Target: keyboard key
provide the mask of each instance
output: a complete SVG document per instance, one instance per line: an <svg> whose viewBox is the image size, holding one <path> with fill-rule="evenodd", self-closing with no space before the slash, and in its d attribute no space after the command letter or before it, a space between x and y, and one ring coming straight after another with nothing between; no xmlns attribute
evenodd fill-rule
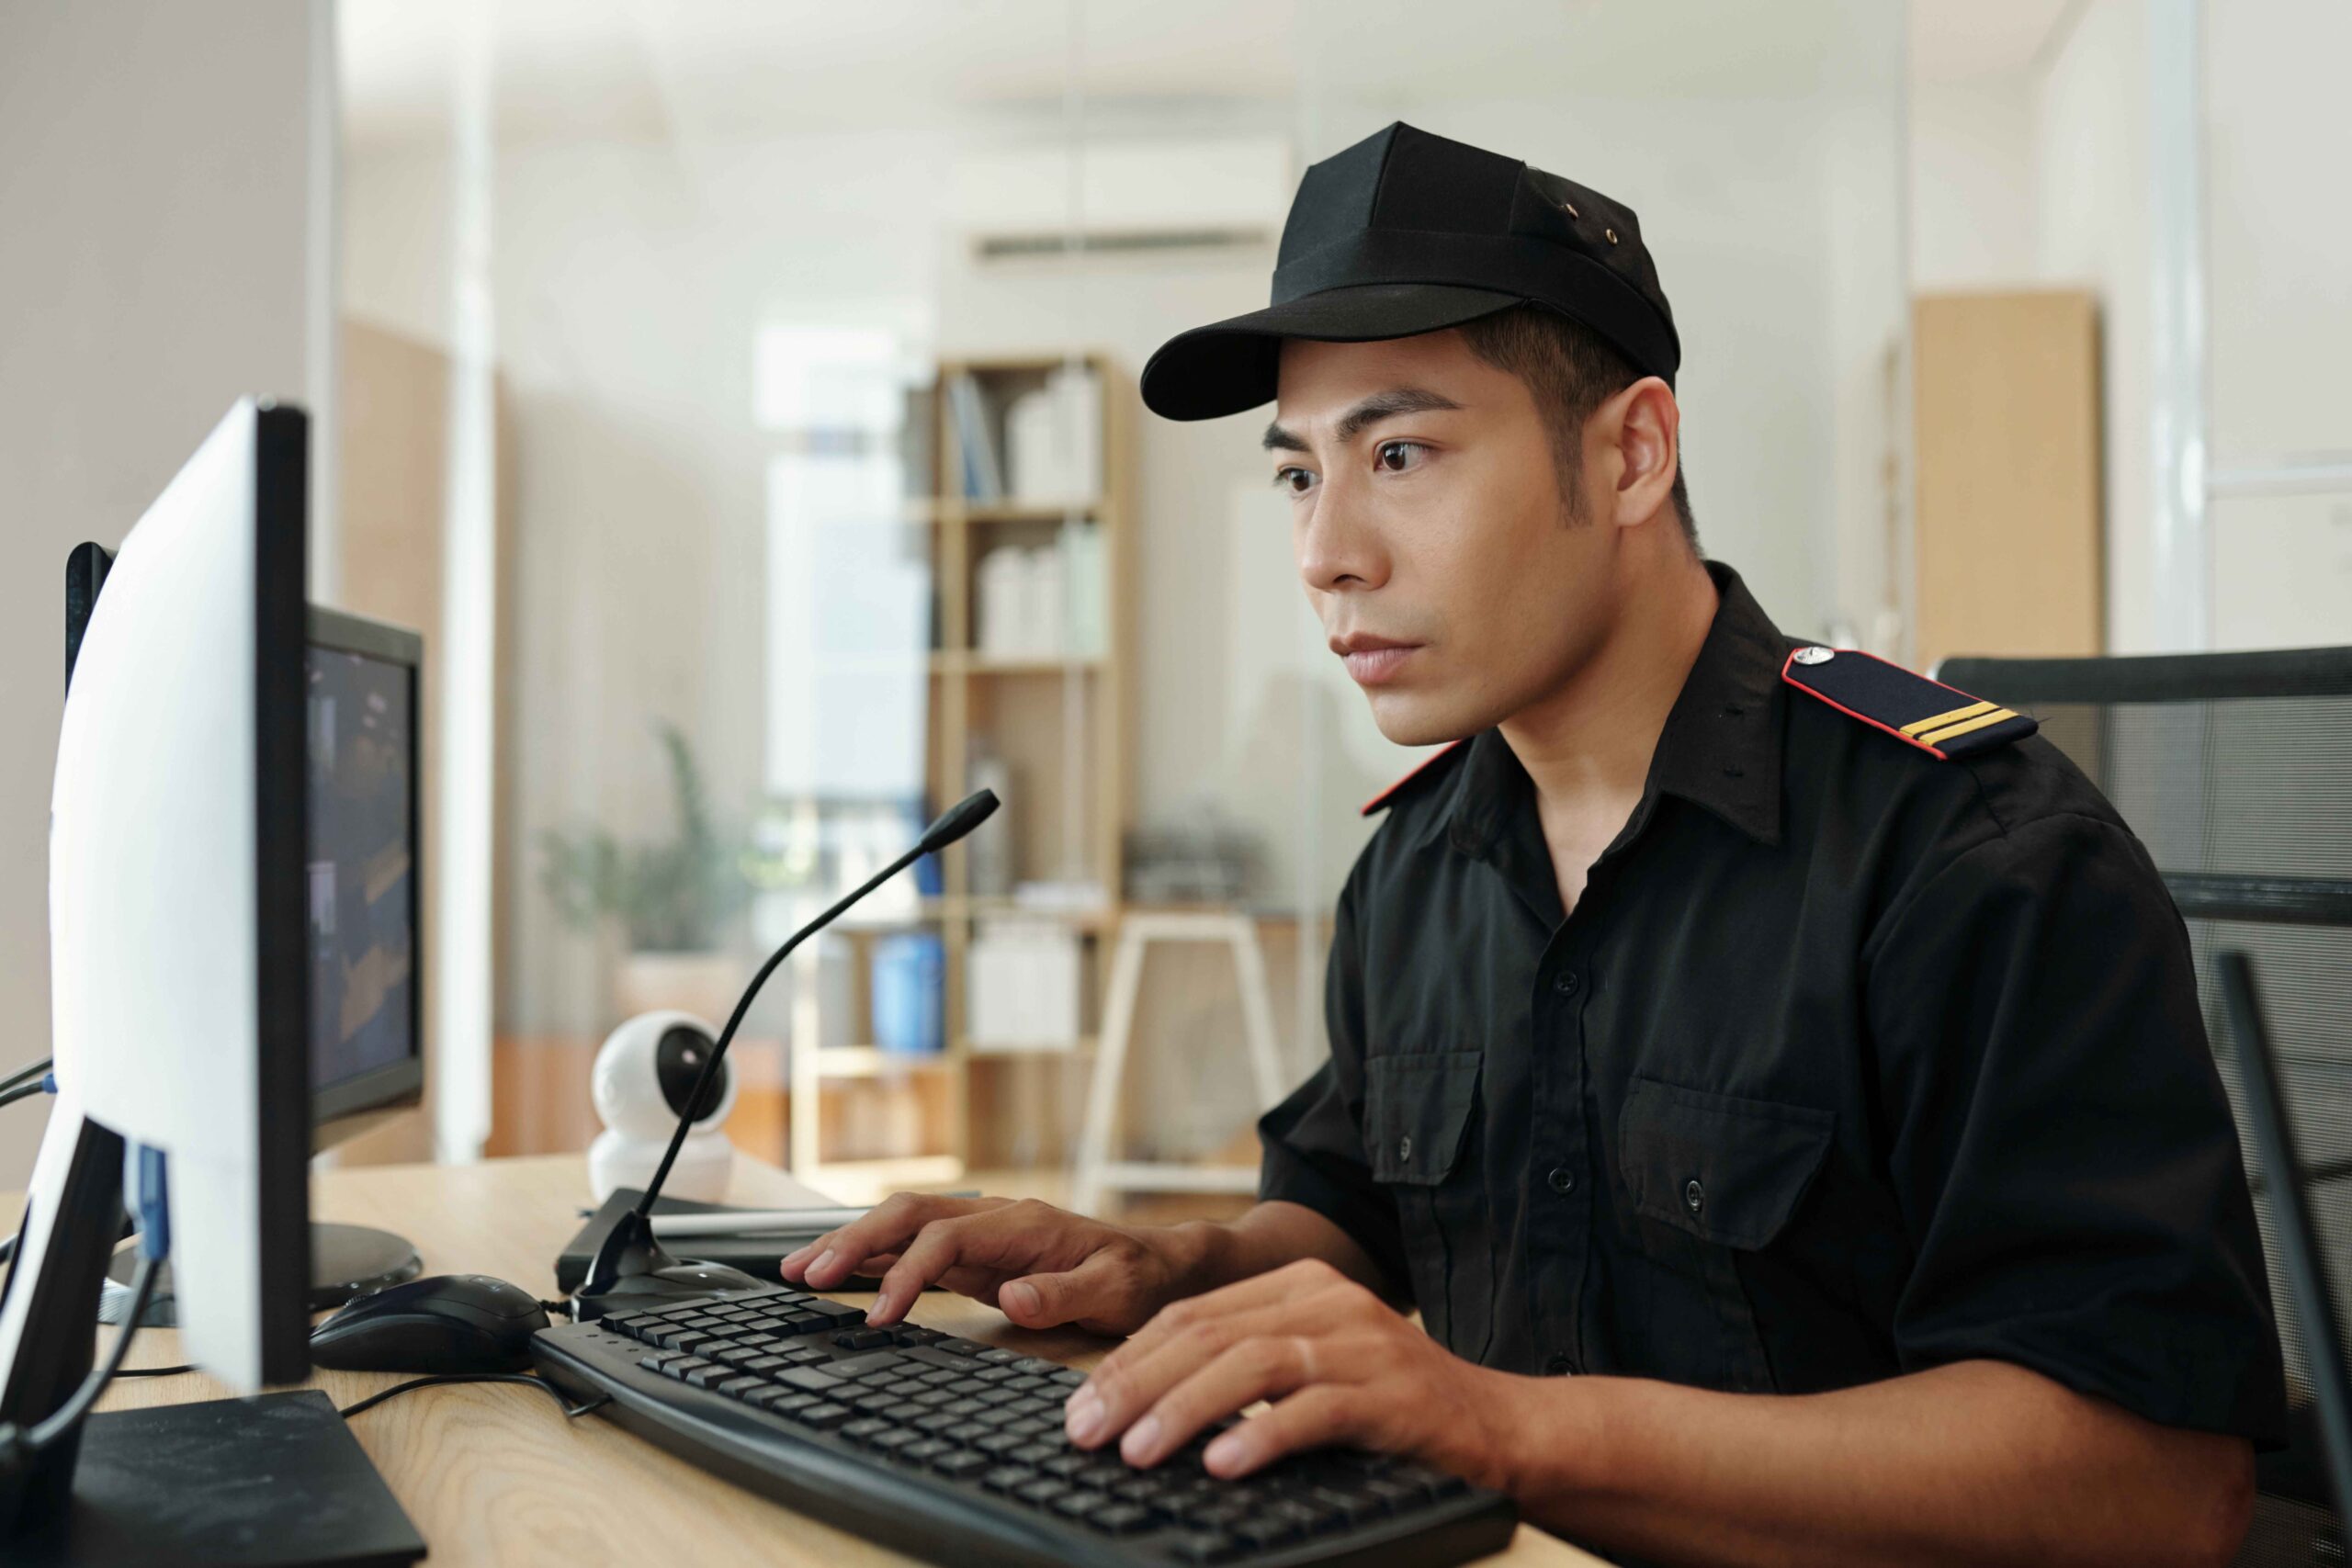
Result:
<svg viewBox="0 0 2352 1568"><path fill-rule="evenodd" d="M1082 1491L1074 1491L1054 1499L1051 1505L1053 1511L1065 1517L1081 1519L1113 1506L1098 1495Z"/></svg>
<svg viewBox="0 0 2352 1568"><path fill-rule="evenodd" d="M1023 1501L1036 1506L1049 1506L1057 1499L1069 1493L1071 1489L1068 1483L1050 1478L1039 1478L1013 1489L1013 1495Z"/></svg>
<svg viewBox="0 0 2352 1568"><path fill-rule="evenodd" d="M820 1403L815 1395L777 1388L771 1384L749 1395L747 1402L777 1415L790 1416L811 1407Z"/></svg>
<svg viewBox="0 0 2352 1568"><path fill-rule="evenodd" d="M738 1364L747 1372L771 1372L792 1365L782 1357L771 1354L750 1357Z"/></svg>
<svg viewBox="0 0 2352 1568"><path fill-rule="evenodd" d="M1151 1510L1128 1503L1113 1501L1096 1510L1087 1521L1098 1529L1115 1535L1132 1533L1148 1528L1153 1520Z"/></svg>
<svg viewBox="0 0 2352 1568"><path fill-rule="evenodd" d="M842 1348L854 1350L869 1350L892 1344L891 1336L885 1330L867 1328L847 1330L837 1333L832 1337L832 1342Z"/></svg>
<svg viewBox="0 0 2352 1568"><path fill-rule="evenodd" d="M1179 1562L1196 1564L1217 1564L1229 1562L1243 1550L1242 1544L1222 1531L1195 1531L1170 1539L1161 1543L1162 1549Z"/></svg>
<svg viewBox="0 0 2352 1568"><path fill-rule="evenodd" d="M872 1437L867 1445L876 1450L888 1454L899 1454L926 1440L920 1429L902 1426Z"/></svg>
<svg viewBox="0 0 2352 1568"><path fill-rule="evenodd" d="M865 1309L820 1299L812 1299L802 1304L803 1309L835 1320L849 1318L863 1320L865 1314Z"/></svg>
<svg viewBox="0 0 2352 1568"><path fill-rule="evenodd" d="M763 1378L753 1375L739 1375L715 1385L716 1391L735 1398L743 1398L754 1392L765 1390L773 1386Z"/></svg>
<svg viewBox="0 0 2352 1568"><path fill-rule="evenodd" d="M843 1390L842 1381L827 1371L815 1367L801 1367L777 1372L775 1381L782 1384L806 1392L823 1394L838 1393Z"/></svg>
<svg viewBox="0 0 2352 1568"><path fill-rule="evenodd" d="M915 1435L916 1440L910 1442L899 1450L899 1457L905 1461L929 1464L944 1455L957 1451L956 1445L941 1438Z"/></svg>
<svg viewBox="0 0 2352 1568"><path fill-rule="evenodd" d="M948 1337L942 1331L913 1325L902 1325L892 1331L898 1343L910 1347L934 1343Z"/></svg>
<svg viewBox="0 0 2352 1568"><path fill-rule="evenodd" d="M822 1429L836 1428L851 1419L853 1413L846 1407L831 1403L820 1403L793 1413L793 1418L805 1425Z"/></svg>
<svg viewBox="0 0 2352 1568"><path fill-rule="evenodd" d="M673 1350L655 1350L640 1358L636 1364L640 1368L651 1371L662 1371L673 1362L686 1359L685 1353Z"/></svg>
<svg viewBox="0 0 2352 1568"><path fill-rule="evenodd" d="M981 1343L960 1337L944 1337L938 1341L938 1348L945 1351L967 1358L985 1356L991 1348Z"/></svg>
<svg viewBox="0 0 2352 1568"><path fill-rule="evenodd" d="M846 1423L840 1427L840 1435L854 1441L865 1443L897 1429L892 1422L879 1417L866 1416Z"/></svg>
<svg viewBox="0 0 2352 1568"><path fill-rule="evenodd" d="M1037 1466L1042 1469L1051 1461L1062 1457L1068 1451L1061 1444L1032 1441L1023 1446L1010 1450L1005 1456L1010 1460Z"/></svg>
<svg viewBox="0 0 2352 1568"><path fill-rule="evenodd" d="M986 1362L1005 1365L1024 1361L1027 1358L1018 1352L1000 1348L991 1348L979 1352L977 1359Z"/></svg>
<svg viewBox="0 0 2352 1568"><path fill-rule="evenodd" d="M988 1456L967 1448L952 1447L932 1461L933 1469L952 1479L969 1478L990 1467Z"/></svg>
<svg viewBox="0 0 2352 1568"><path fill-rule="evenodd" d="M993 1490L1011 1492L1019 1487L1032 1483L1037 1479L1036 1472L1028 1466L1005 1464L989 1470L982 1477L983 1484Z"/></svg>
<svg viewBox="0 0 2352 1568"><path fill-rule="evenodd" d="M707 1363L684 1374L685 1381L698 1387L710 1388L739 1375L734 1369L713 1363Z"/></svg>

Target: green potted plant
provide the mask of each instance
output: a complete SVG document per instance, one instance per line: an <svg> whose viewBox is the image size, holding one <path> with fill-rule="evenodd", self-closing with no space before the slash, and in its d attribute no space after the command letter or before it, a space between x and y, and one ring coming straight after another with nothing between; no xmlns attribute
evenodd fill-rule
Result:
<svg viewBox="0 0 2352 1568"><path fill-rule="evenodd" d="M551 829L542 834L541 884L567 924L576 931L596 932L609 921L617 929L626 951L615 972L614 1004L621 1018L661 1008L678 1008L718 1024L731 1007L741 978L737 959L725 950L728 928L745 907L753 890L743 871L744 847L713 818L692 750L676 726L663 721L654 727L669 764L678 829L667 840L624 844L601 826L571 832Z"/></svg>

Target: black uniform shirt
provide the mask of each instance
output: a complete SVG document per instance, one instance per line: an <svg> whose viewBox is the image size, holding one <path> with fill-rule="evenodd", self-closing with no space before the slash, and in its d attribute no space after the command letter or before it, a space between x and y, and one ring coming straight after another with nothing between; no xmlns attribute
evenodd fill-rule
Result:
<svg viewBox="0 0 2352 1568"><path fill-rule="evenodd" d="M1340 897L1327 985L1330 1061L1262 1122L1262 1196L1313 1206L1354 1235L1454 1353L1510 1371L1640 1374L1712 1389L1792 1393L1841 1388L1970 1358L2008 1360L2165 1424L2276 1438L2284 1417L2281 1359L2240 1148L2202 1025L2186 931L2143 848L2089 781L2040 738L1943 761L1783 683L1784 639L1731 570L1712 565L1722 605L1659 739L1642 798L1566 919L1528 777L1498 731L1477 735L1402 785Z"/></svg>

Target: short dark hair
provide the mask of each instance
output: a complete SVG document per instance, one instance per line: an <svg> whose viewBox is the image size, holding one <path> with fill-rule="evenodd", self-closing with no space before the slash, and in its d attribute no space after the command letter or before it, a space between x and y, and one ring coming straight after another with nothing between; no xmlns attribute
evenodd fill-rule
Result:
<svg viewBox="0 0 2352 1568"><path fill-rule="evenodd" d="M1601 403L1639 378L1639 374L1619 351L1581 322L1544 306L1528 301L1464 323L1459 329L1472 352L1483 361L1520 378L1531 389L1552 444L1564 500L1573 518L1584 517L1580 479L1582 427ZM1679 454L1671 498L1688 544L1696 554L1699 543Z"/></svg>

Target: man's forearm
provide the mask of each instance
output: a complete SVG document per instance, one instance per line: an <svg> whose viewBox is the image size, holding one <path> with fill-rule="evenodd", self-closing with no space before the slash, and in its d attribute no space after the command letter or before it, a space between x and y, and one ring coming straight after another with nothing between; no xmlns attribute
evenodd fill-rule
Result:
<svg viewBox="0 0 2352 1568"><path fill-rule="evenodd" d="M1509 1483L1529 1517L1594 1545L1680 1562L2227 1562L2244 1532L2252 1498L2251 1447L2243 1439L2163 1427L2009 1364L1975 1360L1833 1393L1804 1396L1730 1395L1632 1378L1519 1379L1525 1435Z"/></svg>
<svg viewBox="0 0 2352 1568"><path fill-rule="evenodd" d="M1375 1292L1386 1288L1370 1256L1341 1228L1317 1211L1296 1203L1274 1201L1260 1202L1233 1222L1191 1222L1157 1230L1175 1271L1171 1298L1198 1294L1248 1279L1303 1258L1320 1258Z"/></svg>

